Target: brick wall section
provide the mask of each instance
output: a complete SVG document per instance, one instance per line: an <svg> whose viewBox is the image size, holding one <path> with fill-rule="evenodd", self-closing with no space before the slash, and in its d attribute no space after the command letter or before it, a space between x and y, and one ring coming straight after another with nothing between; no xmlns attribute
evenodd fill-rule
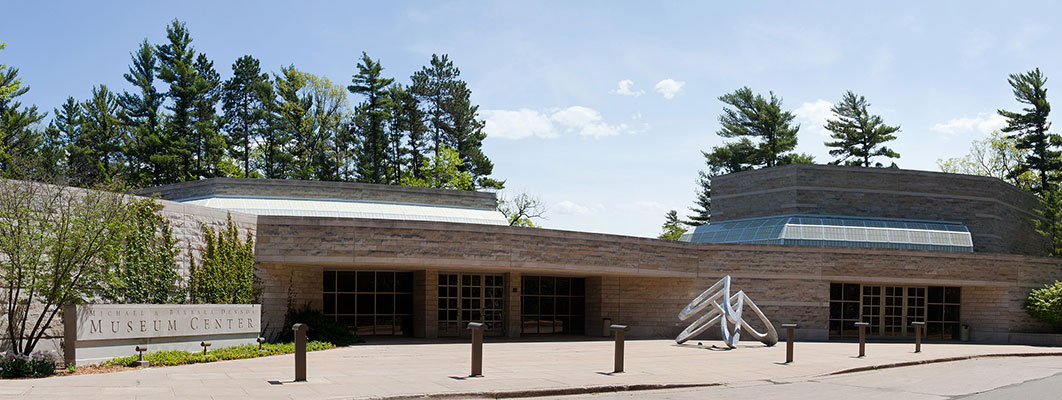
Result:
<svg viewBox="0 0 1062 400"><path fill-rule="evenodd" d="M1020 306L1029 290L1062 276L1062 260L1017 255L788 246L694 244L610 235L538 229L432 222L300 217L264 217L259 218L258 260L290 269L327 265L335 268L458 271L477 271L518 274L587 276L586 334L600 334L601 317L632 325L632 337L672 337L685 327L675 316L688 301L726 274L732 275L733 291L744 290L776 324L793 322L801 325L801 335L825 339L828 322L829 282L914 285L950 285L963 287L972 300L962 308L976 331L1001 333L1043 329L1028 318ZM319 284L307 295L319 297ZM997 316L1002 318L988 320L974 316ZM989 296L987 300L975 300L980 296Z"/></svg>
<svg viewBox="0 0 1062 400"><path fill-rule="evenodd" d="M191 182L187 182L142 189L137 194L171 200L178 200L217 196L237 196L352 200L452 206L494 210L496 206L496 197L495 193L400 186L345 182L327 182L292 180L228 178L212 178Z"/></svg>
<svg viewBox="0 0 1062 400"><path fill-rule="evenodd" d="M835 215L955 221L965 223L971 231L975 251L1027 255L1046 255L1049 248L1047 240L1035 232L1035 210L1040 206L1034 196L998 179L979 176L919 171L798 164L719 176L713 179L712 196L713 220L720 221L776 215L793 214Z"/></svg>

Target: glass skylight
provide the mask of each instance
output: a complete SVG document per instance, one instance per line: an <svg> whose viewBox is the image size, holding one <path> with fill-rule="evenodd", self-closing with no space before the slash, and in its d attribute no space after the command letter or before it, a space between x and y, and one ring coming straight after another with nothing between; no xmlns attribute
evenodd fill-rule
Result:
<svg viewBox="0 0 1062 400"><path fill-rule="evenodd" d="M506 218L496 210L412 204L358 201L304 199L217 196L182 201L186 203L257 215L284 216L307 216L364 218L449 222L501 225L508 225Z"/></svg>
<svg viewBox="0 0 1062 400"><path fill-rule="evenodd" d="M952 222L853 217L802 215L791 215L718 222L700 226L682 236L679 240L697 243L745 243L876 248L906 249L963 252L973 252L972 239L966 226L960 223Z"/></svg>

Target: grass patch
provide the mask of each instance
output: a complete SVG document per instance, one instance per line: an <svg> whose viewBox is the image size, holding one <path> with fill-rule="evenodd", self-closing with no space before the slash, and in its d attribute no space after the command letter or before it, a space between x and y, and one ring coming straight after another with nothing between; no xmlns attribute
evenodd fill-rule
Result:
<svg viewBox="0 0 1062 400"><path fill-rule="evenodd" d="M261 351L256 344L241 345L210 350L205 355L201 352L195 352L176 350L147 353L143 357L154 366L171 366L192 364L226 360L244 359L291 353L294 353L294 343L277 343L273 344L263 344ZM137 355L119 357L100 363L101 367L110 367L114 366L129 367L139 359ZM336 347L333 343L317 341L309 341L307 345L307 351L327 350Z"/></svg>

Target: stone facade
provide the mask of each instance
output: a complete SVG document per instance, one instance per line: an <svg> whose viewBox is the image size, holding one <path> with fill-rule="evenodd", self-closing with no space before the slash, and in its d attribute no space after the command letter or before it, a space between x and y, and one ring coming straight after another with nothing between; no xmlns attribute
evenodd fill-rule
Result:
<svg viewBox="0 0 1062 400"><path fill-rule="evenodd" d="M272 179L212 178L191 182L187 182L142 189L136 194L170 200L184 200L208 197L227 196L345 200L435 205L493 210L497 207L495 193L387 185L345 182L328 182Z"/></svg>
<svg viewBox="0 0 1062 400"><path fill-rule="evenodd" d="M467 272L507 273L514 288L519 275L586 276L586 334L600 334L602 318L631 325L631 337L673 337L686 326L675 317L685 304L724 275L731 275L735 290L744 290L776 324L798 323L802 338L826 339L828 326L829 282L874 284L962 286L963 292L962 317L983 340L1005 341L1010 332L1033 331L1045 328L1031 320L1020 306L1029 290L1062 276L1062 260L1018 255L789 246L698 244L608 235L525 228L413 221L368 220L315 217L259 217L257 256L267 282L263 289L264 321L270 318L269 310L281 308L292 291L298 300L312 305L320 301L322 269L338 269L418 271L425 292L416 305L417 334L433 338L435 314L432 283L440 273ZM519 311L518 297L508 296L508 335L519 336L514 326Z"/></svg>
<svg viewBox="0 0 1062 400"><path fill-rule="evenodd" d="M712 182L712 217L714 221L721 221L786 214L810 214L952 221L964 223L971 231L975 252L1035 255L1047 255L1049 248L1047 239L1036 232L1038 200L1031 194L995 178L935 172L887 169L799 164L737 173L715 177Z"/></svg>

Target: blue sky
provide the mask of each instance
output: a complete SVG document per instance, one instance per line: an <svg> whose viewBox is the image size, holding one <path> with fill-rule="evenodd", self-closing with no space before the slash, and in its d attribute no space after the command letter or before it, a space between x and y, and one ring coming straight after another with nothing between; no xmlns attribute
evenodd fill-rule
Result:
<svg viewBox="0 0 1062 400"><path fill-rule="evenodd" d="M448 53L469 83L490 135L483 146L510 193L525 191L540 197L549 206L545 227L655 237L668 209L684 210L692 203L697 173L704 163L700 152L723 142L717 135L720 95L746 85L760 93L775 92L801 123L798 150L814 154L819 162L830 161L821 122L846 89L865 95L886 122L903 126L892 147L901 154L900 168L936 170L936 159L966 154L970 143L1002 125L994 110L1018 107L1005 80L1008 74L1039 67L1048 77L1049 90L1062 78L1062 45L1056 25L1062 7L1051 3L1023 2L1021 9L998 2L590 2L229 2L15 2L5 5L0 41L8 43L0 62L19 68L23 79L32 88L22 101L50 111L68 96L85 99L97 83L119 90L131 89L121 76L140 40L163 41L167 22L177 17L187 23L198 51L206 53L226 79L232 62L244 53L258 57L271 72L289 64L346 85L362 50L381 60L387 73L403 82L435 53Z"/></svg>

